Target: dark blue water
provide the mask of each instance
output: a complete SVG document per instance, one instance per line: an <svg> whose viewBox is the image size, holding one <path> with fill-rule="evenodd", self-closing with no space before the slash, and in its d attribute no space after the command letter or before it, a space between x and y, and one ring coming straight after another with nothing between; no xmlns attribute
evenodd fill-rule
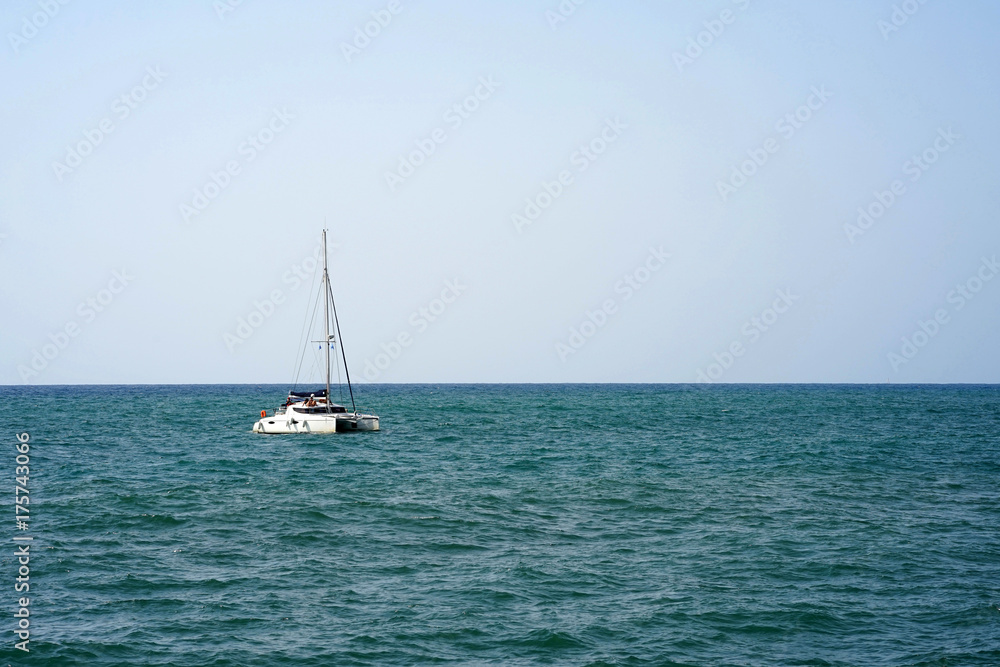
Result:
<svg viewBox="0 0 1000 667"><path fill-rule="evenodd" d="M383 416L381 433L269 436L249 432L260 410L279 404L286 387L0 387L8 421L3 468L12 491L16 432L31 433L30 532L15 530L12 492L7 497L2 663L41 665L394 665L455 664L562 665L1000 665L1000 388L871 386L362 386L361 399ZM32 535L30 654L15 650L14 535Z"/></svg>

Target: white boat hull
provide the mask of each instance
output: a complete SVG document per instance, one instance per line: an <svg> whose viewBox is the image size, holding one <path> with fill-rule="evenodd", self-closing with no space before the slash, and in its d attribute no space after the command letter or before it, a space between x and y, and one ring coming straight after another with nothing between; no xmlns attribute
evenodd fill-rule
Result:
<svg viewBox="0 0 1000 667"><path fill-rule="evenodd" d="M332 415L315 414L309 415L300 415L278 414L260 419L254 424L253 432L267 434L358 432L380 431L379 416L349 413L341 413Z"/></svg>

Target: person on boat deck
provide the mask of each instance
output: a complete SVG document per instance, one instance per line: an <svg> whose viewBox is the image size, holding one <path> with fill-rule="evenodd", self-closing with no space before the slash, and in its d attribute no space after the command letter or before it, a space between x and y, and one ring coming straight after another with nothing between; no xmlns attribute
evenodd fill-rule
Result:
<svg viewBox="0 0 1000 667"><path fill-rule="evenodd" d="M306 403L306 407L313 407L317 405L317 404L312 395L311 395L309 399Z"/></svg>

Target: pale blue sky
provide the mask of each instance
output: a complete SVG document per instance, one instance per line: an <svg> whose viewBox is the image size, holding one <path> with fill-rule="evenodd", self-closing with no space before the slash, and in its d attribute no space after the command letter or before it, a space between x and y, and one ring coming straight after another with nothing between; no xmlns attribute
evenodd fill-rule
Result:
<svg viewBox="0 0 1000 667"><path fill-rule="evenodd" d="M312 254L325 219L337 246L332 252L332 277L354 378L390 382L691 382L701 378L731 382L1000 382L1000 285L990 260L1000 252L998 221L998 6L987 2L910 4L890 33L894 1L617 3L588 0L552 27L558 0L473 3L399 0L347 3L245 1L220 17L217 3L9 1L0 10L3 33L0 174L0 383L287 382L291 378L308 297L293 270ZM385 174L438 130L434 152L392 189ZM897 180L898 195L881 217L859 233L848 226ZM349 62L343 51L376 12L392 18ZM69 172L66 151L103 124L113 129ZM511 216L532 213L526 198L548 203L543 181L558 195L531 224L516 225ZM720 184L753 155L744 184L720 196ZM257 305L268 314L244 341L232 342ZM182 213L206 187L215 197L198 215ZM238 171L216 193L211 179L231 162ZM926 151L935 161L924 170L906 162ZM477 93L463 119L447 111ZM592 142L602 153L586 159L578 149ZM279 292L274 313L262 302ZM803 121L777 123L797 110Z"/></svg>

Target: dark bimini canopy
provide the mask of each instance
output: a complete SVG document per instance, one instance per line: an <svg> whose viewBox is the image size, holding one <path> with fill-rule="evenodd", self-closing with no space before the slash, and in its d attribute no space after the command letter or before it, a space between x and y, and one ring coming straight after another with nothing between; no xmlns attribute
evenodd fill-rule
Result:
<svg viewBox="0 0 1000 667"><path fill-rule="evenodd" d="M316 397L317 398L325 398L327 394L325 389L315 390L317 391L307 392L303 392L289 391L289 397L302 398Z"/></svg>

